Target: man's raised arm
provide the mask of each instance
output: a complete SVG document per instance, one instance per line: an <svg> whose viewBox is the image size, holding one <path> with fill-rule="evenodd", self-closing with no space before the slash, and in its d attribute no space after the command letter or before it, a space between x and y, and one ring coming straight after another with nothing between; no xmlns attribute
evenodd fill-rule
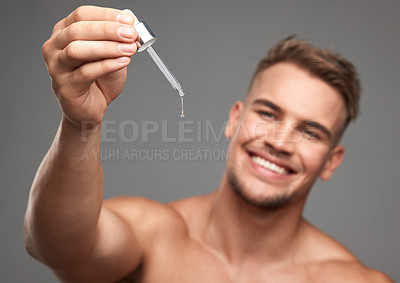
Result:
<svg viewBox="0 0 400 283"><path fill-rule="evenodd" d="M127 75L127 66L130 62L130 58L137 50L137 34L133 26L133 16L115 9L84 6L77 9L64 19L57 23L49 40L44 43L42 53L52 80L52 88L62 110L62 119L52 145L37 171L32 187L25 220L26 247L31 255L50 266L61 279L86 282L111 282L135 268L141 260L141 250L133 231L127 223L115 213L103 206L103 175L100 158L94 158L93 153L100 151L100 127L107 107L122 91ZM88 267L97 268L95 272ZM83 266L87 271L81 270Z"/></svg>

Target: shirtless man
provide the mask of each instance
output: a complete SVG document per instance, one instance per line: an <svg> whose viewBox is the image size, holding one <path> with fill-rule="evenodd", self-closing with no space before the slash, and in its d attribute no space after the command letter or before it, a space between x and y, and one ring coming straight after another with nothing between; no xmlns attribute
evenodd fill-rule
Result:
<svg viewBox="0 0 400 283"><path fill-rule="evenodd" d="M138 36L132 25L134 20L129 14L113 9L86 6L79 8L57 24L50 39L43 46L42 52L52 79L52 87L62 110L62 119L53 143L39 168L32 186L25 222L26 244L30 254L50 267L62 282L172 282L238 282L242 283L269 282L392 282L386 275L363 266L346 248L313 226L301 216L308 193L317 178L328 180L342 161L344 150L338 143L347 123L356 117L358 107L359 85L356 73L351 63L332 53L317 49L305 42L292 39L284 40L271 50L268 59L261 62L255 74L244 102L236 102L231 110L225 133L230 140L227 165L218 189L211 194L164 204L138 197L118 197L103 202L103 175L100 159L81 159L86 149L91 152L100 150L100 126L107 107L123 89L127 74L126 68L137 49ZM82 125L88 121L97 124L88 134L87 140L82 140Z"/></svg>

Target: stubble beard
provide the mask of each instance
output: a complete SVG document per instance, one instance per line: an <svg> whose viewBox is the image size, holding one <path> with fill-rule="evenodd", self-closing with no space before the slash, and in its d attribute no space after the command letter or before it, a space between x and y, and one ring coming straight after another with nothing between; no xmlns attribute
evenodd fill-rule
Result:
<svg viewBox="0 0 400 283"><path fill-rule="evenodd" d="M284 194L276 196L271 197L256 197L252 196L246 191L245 186L239 179L235 171L231 169L227 173L228 181L233 190L243 201L251 206L267 211L276 211L288 206L293 202L294 195L290 195Z"/></svg>

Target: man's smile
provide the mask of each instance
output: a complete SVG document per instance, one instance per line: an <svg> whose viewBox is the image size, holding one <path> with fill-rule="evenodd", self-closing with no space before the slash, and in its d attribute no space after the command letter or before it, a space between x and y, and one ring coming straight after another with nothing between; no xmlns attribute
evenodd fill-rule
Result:
<svg viewBox="0 0 400 283"><path fill-rule="evenodd" d="M273 179L286 180L291 177L298 172L289 162L282 159L274 156L262 150L254 148L246 148L245 151L249 157L249 161L252 166L257 172L263 176L267 177L268 179L272 178Z"/></svg>
<svg viewBox="0 0 400 283"><path fill-rule="evenodd" d="M285 168L281 167L276 164L269 161L259 156L251 156L252 160L259 165L267 169L279 174L284 175L288 174L288 172Z"/></svg>

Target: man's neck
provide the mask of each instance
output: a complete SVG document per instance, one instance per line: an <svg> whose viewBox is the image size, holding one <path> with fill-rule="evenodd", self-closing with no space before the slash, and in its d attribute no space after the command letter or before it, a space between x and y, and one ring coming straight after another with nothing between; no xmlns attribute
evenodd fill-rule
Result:
<svg viewBox="0 0 400 283"><path fill-rule="evenodd" d="M209 246L221 253L231 265L238 265L249 258L258 259L263 262L283 262L294 257L301 237L300 236L305 222L302 217L302 213L304 205L304 201L293 204L288 207L274 211L270 211L252 206L240 198L232 189L224 176L218 191L213 194L214 198L210 210L208 222L204 232L204 239Z"/></svg>

